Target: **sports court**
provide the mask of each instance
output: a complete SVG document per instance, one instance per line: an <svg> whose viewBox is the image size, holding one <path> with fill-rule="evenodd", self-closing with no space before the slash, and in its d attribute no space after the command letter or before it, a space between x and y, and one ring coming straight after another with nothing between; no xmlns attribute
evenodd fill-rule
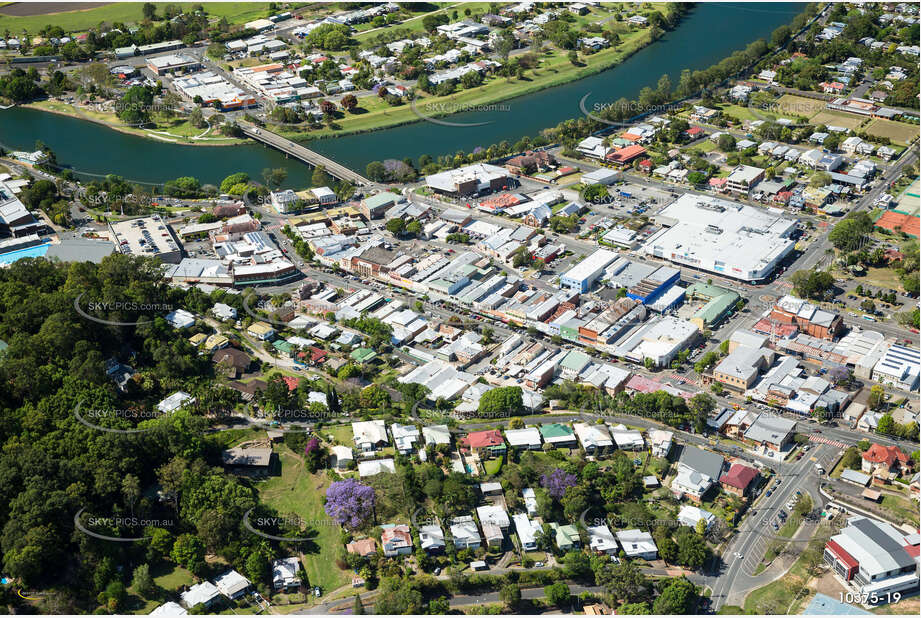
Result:
<svg viewBox="0 0 921 618"><path fill-rule="evenodd" d="M921 178L916 178L897 199L897 204L895 210L912 215L918 216L921 209L921 182Z"/></svg>

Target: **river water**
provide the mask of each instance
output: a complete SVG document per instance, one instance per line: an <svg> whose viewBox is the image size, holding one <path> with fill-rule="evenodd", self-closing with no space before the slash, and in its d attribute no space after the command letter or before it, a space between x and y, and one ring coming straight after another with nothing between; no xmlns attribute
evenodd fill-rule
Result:
<svg viewBox="0 0 921 618"><path fill-rule="evenodd" d="M672 32L628 58L620 65L587 78L503 102L499 111L461 113L440 119L460 123L490 123L478 126L452 127L423 121L370 133L311 141L307 146L362 173L369 161L429 154L433 156L484 147L503 140L513 141L582 114L578 103L587 95L586 108L591 110L594 103L635 98L643 86L654 87L662 75L667 73L676 85L682 69L704 69L786 23L804 8L802 3L702 3L697 5ZM32 149L37 139L51 146L61 164L88 175L118 174L136 182L159 183L181 176L193 176L205 183L217 183L232 172L245 171L259 179L264 168L287 167L289 174L284 185L299 189L310 184L311 168L259 144L225 147L188 146L128 135L92 122L31 109L17 107L0 111L0 143L9 148Z"/></svg>

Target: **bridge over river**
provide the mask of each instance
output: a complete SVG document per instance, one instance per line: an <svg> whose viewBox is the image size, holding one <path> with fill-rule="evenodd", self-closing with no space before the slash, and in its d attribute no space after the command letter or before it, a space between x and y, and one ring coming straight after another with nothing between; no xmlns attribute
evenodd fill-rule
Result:
<svg viewBox="0 0 921 618"><path fill-rule="evenodd" d="M238 121L238 125L246 136L278 150L289 156L300 160L314 167L322 165L329 174L341 180L346 180L358 186L372 187L375 183L352 170L320 154L286 138L244 121Z"/></svg>

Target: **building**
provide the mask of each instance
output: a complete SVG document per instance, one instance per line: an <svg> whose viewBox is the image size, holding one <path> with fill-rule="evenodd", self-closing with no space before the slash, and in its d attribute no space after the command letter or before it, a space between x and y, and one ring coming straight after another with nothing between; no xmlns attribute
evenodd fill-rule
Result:
<svg viewBox="0 0 921 618"><path fill-rule="evenodd" d="M738 165L730 174L727 178L727 187L729 191L747 196L755 185L759 182L764 179L765 170L760 168L744 165Z"/></svg>
<svg viewBox="0 0 921 618"><path fill-rule="evenodd" d="M275 336L276 332L272 326L265 322L259 321L251 324L247 329L247 334L261 341L269 341Z"/></svg>
<svg viewBox="0 0 921 618"><path fill-rule="evenodd" d="M658 553L657 547L650 533L642 531L638 529L631 529L616 532L616 537L628 558L640 558L646 560L656 560Z"/></svg>
<svg viewBox="0 0 921 618"><path fill-rule="evenodd" d="M442 445L451 445L451 435L450 430L447 425L433 425L431 426L423 426L422 431L422 435L426 446L431 445L435 446Z"/></svg>
<svg viewBox="0 0 921 618"><path fill-rule="evenodd" d="M706 301L689 320L701 331L712 328L727 318L736 308L741 297L736 291L706 283L698 282L688 287L685 293L686 298L692 301L701 300Z"/></svg>
<svg viewBox="0 0 921 618"><path fill-rule="evenodd" d="M397 202L401 199L400 196L389 192L382 192L377 194L365 197L360 204L359 210L366 219L370 220L382 217L385 212L396 205Z"/></svg>
<svg viewBox="0 0 921 618"><path fill-rule="evenodd" d="M529 518L527 514L521 513L514 515L512 519L515 525L515 530L521 544L521 548L525 551L534 551L538 550L536 538L541 531L541 527L535 522Z"/></svg>
<svg viewBox="0 0 921 618"><path fill-rule="evenodd" d="M573 524L560 525L552 521L549 525L554 534L555 542L561 551L567 552L581 547L581 540L578 529Z"/></svg>
<svg viewBox="0 0 921 618"><path fill-rule="evenodd" d="M506 446L502 436L499 430L483 430L485 431L472 432L460 440L460 445L465 449L474 451L478 453L482 456L485 455L490 457L504 454L506 451Z"/></svg>
<svg viewBox="0 0 921 618"><path fill-rule="evenodd" d="M911 457L896 446L885 446L875 443L862 454L861 470L865 473L886 481L902 476L907 476L913 468Z"/></svg>
<svg viewBox="0 0 921 618"><path fill-rule="evenodd" d="M752 487L756 485L755 481L759 475L758 470L738 463L733 463L728 471L719 478L720 485L723 490L741 497L748 495Z"/></svg>
<svg viewBox="0 0 921 618"><path fill-rule="evenodd" d="M642 325L635 331L618 344L614 354L618 356L639 363L644 363L646 359L650 359L655 366L660 367L668 366L681 350L686 348L699 337L699 329L691 322L669 315L655 317Z"/></svg>
<svg viewBox="0 0 921 618"><path fill-rule="evenodd" d="M772 308L768 318L775 323L795 325L799 330L810 336L822 339L834 340L843 329L843 320L840 315L820 309L810 302L789 295L782 297Z"/></svg>
<svg viewBox="0 0 921 618"><path fill-rule="evenodd" d="M573 427L576 435L582 447L588 455L598 456L603 455L613 450L614 443L607 425L601 424L574 423Z"/></svg>
<svg viewBox="0 0 921 618"><path fill-rule="evenodd" d="M26 237L35 233L44 226L26 207L15 194L14 190L7 182L0 180L0 235L7 235L15 238Z"/></svg>
<svg viewBox="0 0 921 618"><path fill-rule="evenodd" d="M247 579L235 570L230 570L214 580L215 585L222 594L232 600L235 600L245 595L251 585L248 579Z"/></svg>
<svg viewBox="0 0 921 618"><path fill-rule="evenodd" d="M505 437L509 445L516 450L540 450L542 445L541 436L540 431L535 427L518 429L507 429L505 432Z"/></svg>
<svg viewBox="0 0 921 618"><path fill-rule="evenodd" d="M647 431L647 437L651 447L651 454L656 457L667 458L672 447L673 441L673 432L656 429L651 429Z"/></svg>
<svg viewBox="0 0 921 618"><path fill-rule="evenodd" d="M606 524L602 523L595 526L587 526L587 530L589 537L589 546L592 551L599 554L605 554L613 557L617 552L618 548L615 538Z"/></svg>
<svg viewBox="0 0 921 618"><path fill-rule="evenodd" d="M180 598L183 605L189 609L199 605L206 609L210 609L220 597L221 593L215 585L208 581L204 581L192 586L186 591L180 594Z"/></svg>
<svg viewBox="0 0 921 618"><path fill-rule="evenodd" d="M704 521L705 530L709 530L716 519L715 515L705 510L695 506L689 505L682 505L677 517L678 522L682 525L684 525L696 530L699 522Z"/></svg>
<svg viewBox="0 0 921 618"><path fill-rule="evenodd" d="M713 380L719 382L729 389L737 393L743 393L754 384L759 375L770 367L774 360L774 352L766 348L753 348L746 346L739 346L717 364L712 371Z"/></svg>
<svg viewBox="0 0 921 618"><path fill-rule="evenodd" d="M577 442L576 436L572 428L562 423L547 423L541 425L539 429L541 437L545 443L549 443L556 448L571 448L576 446Z"/></svg>
<svg viewBox="0 0 921 618"><path fill-rule="evenodd" d="M181 391L177 391L158 403L157 406L157 410L163 414L169 414L187 405L192 405L196 402L196 398L185 392Z"/></svg>
<svg viewBox="0 0 921 618"><path fill-rule="evenodd" d="M419 526L419 535L421 548L428 553L433 554L443 552L445 548L445 537L444 533L439 525L435 523Z"/></svg>
<svg viewBox="0 0 921 618"><path fill-rule="evenodd" d="M179 616L188 614L187 610L177 603L169 601L154 609L149 615L152 616Z"/></svg>
<svg viewBox="0 0 921 618"><path fill-rule="evenodd" d="M108 230L119 252L130 255L159 258L161 262L172 264L178 264L183 257L179 243L172 235L172 231L159 214L151 216L109 223Z"/></svg>
<svg viewBox="0 0 921 618"><path fill-rule="evenodd" d="M402 454L407 455L412 453L415 449L415 444L419 441L420 431L417 426L409 424L405 425L394 422L391 426L391 433L397 451Z"/></svg>
<svg viewBox="0 0 921 618"><path fill-rule="evenodd" d="M384 556L389 557L408 554L412 552L413 543L411 533L408 525L402 524L397 525L390 525L383 530L381 537L381 543L383 550Z"/></svg>
<svg viewBox="0 0 921 618"><path fill-rule="evenodd" d="M477 163L471 165L426 176L425 180L426 186L439 193L459 197L478 195L510 188L509 172L504 168L484 163Z"/></svg>
<svg viewBox="0 0 921 618"><path fill-rule="evenodd" d="M346 550L350 553L358 555L362 557L369 557L377 554L377 546L376 541L372 538L363 538L365 539L356 540L346 544Z"/></svg>
<svg viewBox="0 0 921 618"><path fill-rule="evenodd" d="M723 457L716 453L688 445L683 445L679 459L676 477L672 482L672 491L677 497L687 496L698 503L702 497L721 476L724 463Z"/></svg>
<svg viewBox="0 0 921 618"><path fill-rule="evenodd" d="M389 473L391 474L396 472L395 464L392 458L360 461L358 465L359 478L363 478L373 476L384 473Z"/></svg>
<svg viewBox="0 0 921 618"><path fill-rule="evenodd" d="M655 216L655 222L665 227L649 237L642 249L645 254L702 270L745 281L756 282L765 279L794 249L795 243L790 237L796 228L796 221L785 217L780 209L761 209L722 199L685 193Z"/></svg>
<svg viewBox="0 0 921 618"><path fill-rule="evenodd" d="M916 391L919 385L919 366L921 366L921 357L918 350L896 344L892 344L886 351L882 357L873 368L872 379L884 384L888 384L907 391Z"/></svg>
<svg viewBox="0 0 921 618"><path fill-rule="evenodd" d="M796 421L790 420L767 414L761 414L743 434L743 441L776 451L781 451L785 445L791 441L796 429Z"/></svg>
<svg viewBox="0 0 921 618"><path fill-rule="evenodd" d="M182 74L197 70L201 68L201 62L189 54L180 53L157 57L147 58L147 68L157 76Z"/></svg>
<svg viewBox="0 0 921 618"><path fill-rule="evenodd" d="M849 519L845 528L826 543L824 554L825 562L833 569L836 575L848 583L854 591L884 601L887 594L909 590L917 590L919 583L917 564L919 546L917 534L907 535L889 524L861 516L856 516Z"/></svg>
<svg viewBox="0 0 921 618"><path fill-rule="evenodd" d="M616 260L619 255L614 251L603 249L598 249L560 277L560 288L566 288L581 293L586 293L591 289L592 285L604 272L607 266Z"/></svg>
<svg viewBox="0 0 921 618"><path fill-rule="evenodd" d="M277 559L272 562L272 573L273 589L277 591L286 591L300 587L301 581L298 576L298 572L301 568L300 559L295 556L287 558Z"/></svg>
<svg viewBox="0 0 921 618"><path fill-rule="evenodd" d="M478 549L482 544L483 540L472 516L471 515L455 517L451 522L450 531L456 549Z"/></svg>
<svg viewBox="0 0 921 618"><path fill-rule="evenodd" d="M374 451L384 447L389 443L385 422L381 419L369 421L357 421L352 423L353 438L356 448L365 453Z"/></svg>

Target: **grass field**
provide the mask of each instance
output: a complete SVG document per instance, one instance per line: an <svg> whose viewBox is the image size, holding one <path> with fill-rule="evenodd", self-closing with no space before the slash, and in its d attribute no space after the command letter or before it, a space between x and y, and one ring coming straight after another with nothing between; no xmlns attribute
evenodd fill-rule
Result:
<svg viewBox="0 0 921 618"><path fill-rule="evenodd" d="M888 137L892 141L902 145L907 145L912 139L917 137L919 132L919 126L878 118L871 120L865 128L868 134L884 137Z"/></svg>
<svg viewBox="0 0 921 618"><path fill-rule="evenodd" d="M7 29L14 33L18 33L25 29L30 32L36 32L50 23L61 27L66 31L78 32L97 25L101 22L123 22L127 24L140 22L143 18L141 2L115 2L104 6L88 9L27 16L11 16L0 14L0 31ZM225 18L232 24L243 23L270 15L267 2L203 2L202 5L208 15L216 19ZM162 15L162 10L169 2L155 2L158 13Z"/></svg>
<svg viewBox="0 0 921 618"><path fill-rule="evenodd" d="M370 23L358 25L358 29L362 31L352 37L356 40L362 42L373 40L376 35L380 34L392 29L407 30L411 32L420 32L424 30L422 17L429 15L436 15L447 12L450 16L452 11L457 11L458 15L458 19L464 19L464 10L469 8L473 13L488 13L490 2L473 2L467 3L462 6L457 6L457 3L444 3L444 7L435 11L420 14L408 19L402 23L377 29L372 27Z"/></svg>
<svg viewBox="0 0 921 618"><path fill-rule="evenodd" d="M336 567L335 563L340 545L339 527L322 523L330 521L323 508L325 492L329 485L329 480L325 473L311 474L307 472L302 461L285 445L278 445L275 449L281 463L281 475L258 484L260 501L276 510L281 514L294 514L309 522L322 522L313 527L317 534L315 542L304 548L302 558L311 586L320 585L324 592L329 592L347 583L349 574Z"/></svg>
<svg viewBox="0 0 921 618"><path fill-rule="evenodd" d="M809 120L812 125L838 126L853 130L859 126L864 122L865 118L860 116L839 112L825 110L818 113Z"/></svg>
<svg viewBox="0 0 921 618"><path fill-rule="evenodd" d="M897 517L897 520L910 522L916 526L918 525L919 521L918 511L915 505L910 501L887 494L882 496L881 506Z"/></svg>
<svg viewBox="0 0 921 618"><path fill-rule="evenodd" d="M804 586L810 578L804 557L801 555L784 577L749 593L744 602L744 613L753 614L799 614L799 609L805 604L805 600L811 596L800 597L798 601L794 601L795 596L802 591ZM815 539L809 543L811 547L818 543L824 545L824 539Z"/></svg>
<svg viewBox="0 0 921 618"><path fill-rule="evenodd" d="M802 116L808 118L816 114L825 108L825 101L813 99L790 94L784 94L776 103L779 109L785 114L794 117Z"/></svg>
<svg viewBox="0 0 921 618"><path fill-rule="evenodd" d="M895 270L888 268L868 268L866 275L858 279L860 282L869 284L875 287L890 289L902 290L902 284Z"/></svg>
<svg viewBox="0 0 921 618"><path fill-rule="evenodd" d="M915 178L912 182L899 197L896 209L903 212L917 216L921 207L921 183L921 179Z"/></svg>

